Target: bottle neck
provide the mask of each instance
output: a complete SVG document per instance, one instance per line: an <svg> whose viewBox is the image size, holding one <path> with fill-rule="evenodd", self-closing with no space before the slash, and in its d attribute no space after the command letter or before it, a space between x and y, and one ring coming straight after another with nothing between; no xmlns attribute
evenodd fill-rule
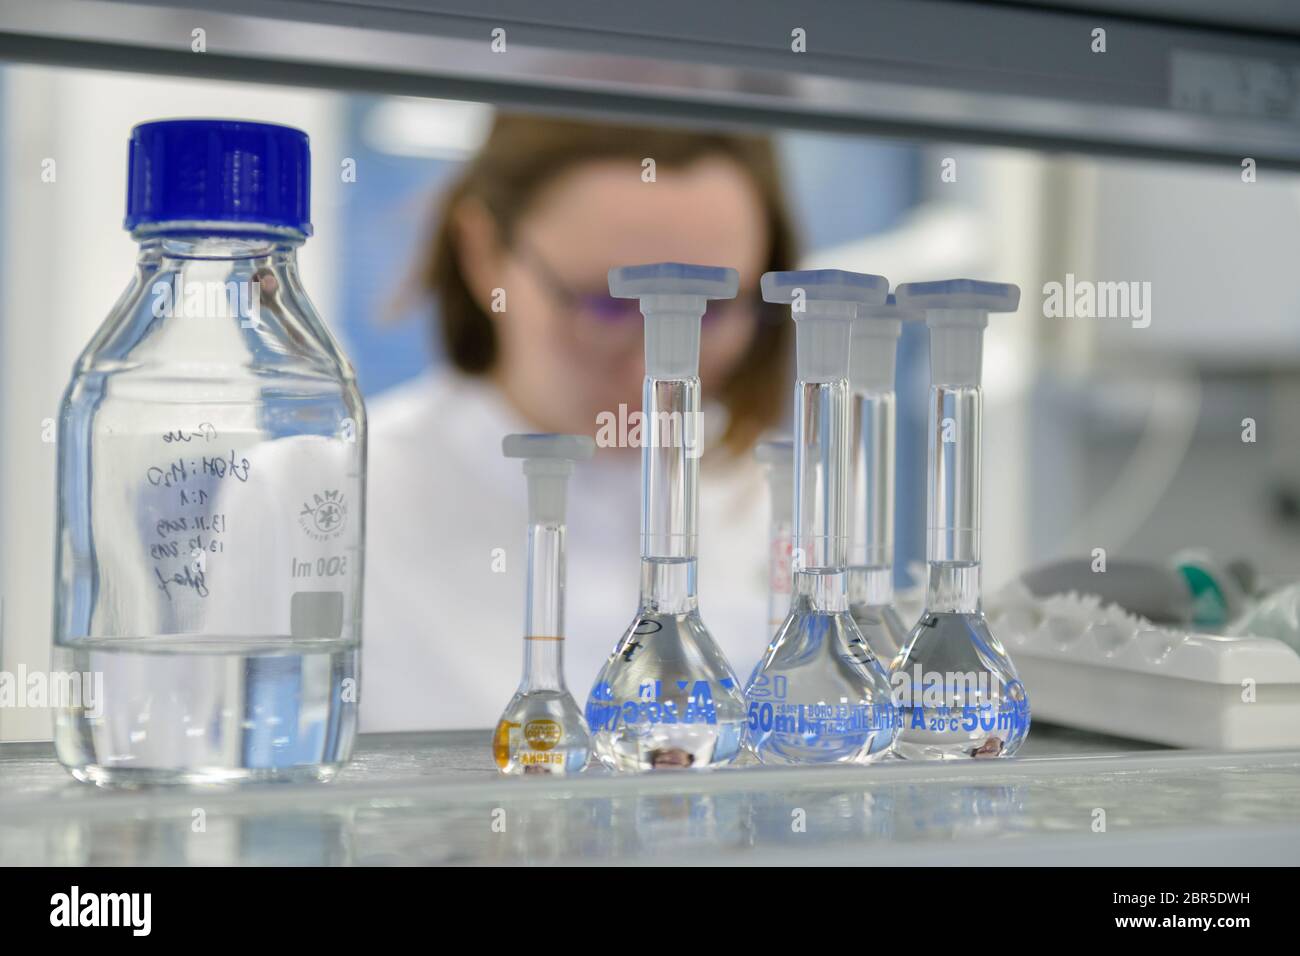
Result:
<svg viewBox="0 0 1300 956"><path fill-rule="evenodd" d="M176 231L138 231L132 235L139 244L140 257L156 260L169 259L184 261L232 261L254 259L296 260L296 252L305 239L299 234L290 234L271 231L233 235L198 233L186 230Z"/></svg>
<svg viewBox="0 0 1300 956"><path fill-rule="evenodd" d="M528 532L528 559L524 648L524 669L521 690L560 690L564 688L563 668L565 559L565 524L553 522L532 522Z"/></svg>
<svg viewBox="0 0 1300 956"><path fill-rule="evenodd" d="M979 609L980 579L981 517L980 476L982 396L979 385L931 385L929 401L928 513L927 558L930 566L928 610L971 612Z"/></svg>
<svg viewBox="0 0 1300 956"><path fill-rule="evenodd" d="M264 320L280 319L286 298L305 298L298 272L297 251L303 239L272 234L239 236L159 233L136 234L139 241L138 266L148 283L145 292L150 316L158 321L176 318L237 318L242 328L259 328Z"/></svg>
<svg viewBox="0 0 1300 956"><path fill-rule="evenodd" d="M697 554L698 468L702 445L699 378L663 379L647 375L643 386L642 449L642 485L641 556L646 560L694 561Z"/></svg>

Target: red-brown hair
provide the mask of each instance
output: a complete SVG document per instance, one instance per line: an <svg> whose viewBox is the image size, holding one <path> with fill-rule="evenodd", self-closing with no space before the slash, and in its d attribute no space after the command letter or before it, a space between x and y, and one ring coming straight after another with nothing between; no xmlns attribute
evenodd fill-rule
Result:
<svg viewBox="0 0 1300 956"><path fill-rule="evenodd" d="M515 114L498 114L486 142L443 197L435 236L419 272L420 285L439 300L442 349L456 369L479 376L491 370L499 352L493 323L477 302L463 274L453 211L465 200L479 201L495 219L502 243L510 244L517 223L547 184L580 163L653 156L658 167L682 167L701 159L719 156L735 162L751 180L764 208L769 244L764 270L791 269L797 257L795 237L783 197L775 152L769 140L761 137L555 119ZM728 425L722 444L735 454L749 448L762 432L780 423L786 390L772 384L784 380L792 335L790 322L761 322L746 354L721 388L719 397L728 410Z"/></svg>

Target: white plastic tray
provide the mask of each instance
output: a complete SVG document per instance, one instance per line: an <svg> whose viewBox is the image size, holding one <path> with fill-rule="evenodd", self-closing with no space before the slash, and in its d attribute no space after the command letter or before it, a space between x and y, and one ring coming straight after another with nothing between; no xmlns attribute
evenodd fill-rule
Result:
<svg viewBox="0 0 1300 956"><path fill-rule="evenodd" d="M1300 747L1300 656L1286 644L1271 638L1222 636L1162 629L1089 598L1069 594L1040 601L1014 588L999 593L986 608L991 628L1010 654L1029 694L1032 716L1071 726L1180 747L1221 750Z"/></svg>

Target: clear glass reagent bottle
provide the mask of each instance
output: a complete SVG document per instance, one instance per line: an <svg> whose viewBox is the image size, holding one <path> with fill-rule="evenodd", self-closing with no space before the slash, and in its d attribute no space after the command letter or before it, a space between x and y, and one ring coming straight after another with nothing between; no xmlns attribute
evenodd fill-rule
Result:
<svg viewBox="0 0 1300 956"><path fill-rule="evenodd" d="M764 274L761 285L765 301L789 303L796 323L797 379L795 391L793 581L790 610L747 683L746 745L761 762L795 764L869 761L887 754L898 728L886 674L848 611L849 325L860 305L880 305L889 286L883 277L828 270Z"/></svg>
<svg viewBox="0 0 1300 956"><path fill-rule="evenodd" d="M559 774L579 772L586 767L591 751L587 725L565 682L563 668L566 509L567 483L575 462L590 459L596 446L588 436L549 434L517 434L503 439L503 455L523 460L529 495L528 561L524 640L524 668L521 683L499 720L493 738L493 755L498 768L506 774Z"/></svg>
<svg viewBox="0 0 1300 956"><path fill-rule="evenodd" d="M701 620L697 596L697 541L698 473L702 436L698 369L700 328L707 300L734 297L739 284L736 270L671 263L615 268L609 274L611 295L639 299L645 320L646 375L643 388L642 453L641 578L640 608L595 681L585 709L597 757L614 770L697 769L727 764L739 754L745 711L737 677Z"/></svg>
<svg viewBox="0 0 1300 956"><path fill-rule="evenodd" d="M199 783L253 780L328 779L350 756L357 723L365 503L365 414L351 366L309 302L298 272L297 250L310 233L307 135L287 127L227 120L180 120L141 124L131 132L126 226L140 245L134 279L78 359L60 411L53 666L103 683L96 699L55 708L55 752L76 778L103 784Z"/></svg>
<svg viewBox="0 0 1300 956"><path fill-rule="evenodd" d="M980 482L982 398L981 378L983 334L990 312L1012 312L1019 306L1019 289L1014 285L966 280L904 284L897 292L899 304L925 313L930 332L932 382L929 395L927 560L928 572L926 607L897 658L890 676L903 721L895 751L906 759L954 759L1011 756L1019 749L1029 731L1030 715L1027 693L1001 643L990 633L981 605L981 527Z"/></svg>

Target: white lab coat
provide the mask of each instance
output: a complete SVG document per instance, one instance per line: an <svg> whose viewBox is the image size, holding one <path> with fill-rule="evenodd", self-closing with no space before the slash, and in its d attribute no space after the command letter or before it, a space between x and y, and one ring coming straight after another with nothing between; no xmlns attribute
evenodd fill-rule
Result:
<svg viewBox="0 0 1300 956"><path fill-rule="evenodd" d="M533 431L487 381L439 370L383 394L369 404L369 450L361 714L362 731L493 727L518 684L522 667L527 516L526 484L519 461L502 458L501 439L507 433ZM634 449L597 449L595 459L578 465L569 487L565 667L569 688L582 708L596 674L636 611L639 582L639 456ZM702 617L743 682L767 645L767 493L762 473L749 457L727 464L706 453L701 468L699 589Z"/></svg>

